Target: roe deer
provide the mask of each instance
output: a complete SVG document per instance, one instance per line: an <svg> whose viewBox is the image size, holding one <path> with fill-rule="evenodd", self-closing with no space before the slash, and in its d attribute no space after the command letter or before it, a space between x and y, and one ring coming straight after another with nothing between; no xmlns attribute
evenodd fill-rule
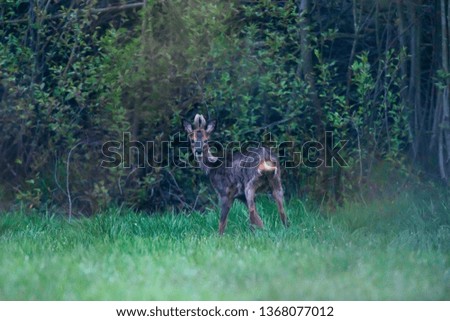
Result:
<svg viewBox="0 0 450 321"><path fill-rule="evenodd" d="M250 152L243 153L239 152L231 152L231 162L223 162L211 154L208 142L209 136L213 132L216 122L212 121L207 124L205 118L201 115L197 114L194 119L194 127L187 121L183 122L184 127L188 134L191 144L191 148L196 160L200 164L200 168L209 175L211 183L219 197L221 209L221 213L219 225L219 234L222 235L226 227L228 214L234 200L237 198L245 202L249 211L250 223L259 227L263 227L263 223L256 210L255 203L255 195L258 190L266 187L270 187L278 208L279 214L282 222L286 227L288 223L283 204L283 192L281 180L280 166L278 160L268 149L263 147L255 148Z"/></svg>

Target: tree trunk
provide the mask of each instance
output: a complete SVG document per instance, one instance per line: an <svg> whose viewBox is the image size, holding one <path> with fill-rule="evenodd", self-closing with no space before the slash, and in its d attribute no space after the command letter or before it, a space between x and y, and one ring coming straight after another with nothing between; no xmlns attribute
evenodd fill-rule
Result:
<svg viewBox="0 0 450 321"><path fill-rule="evenodd" d="M299 27L299 34L301 45L301 63L297 69L297 74L308 83L310 92L309 95L314 108L314 114L316 129L315 135L318 140L323 135L322 116L321 104L318 95L315 83L315 77L313 67L312 50L308 32L311 24L310 17L310 9L311 5L310 0L296 0L300 18Z"/></svg>
<svg viewBox="0 0 450 321"><path fill-rule="evenodd" d="M417 151L418 147L420 143L419 122L422 116L421 91L420 74L421 76L421 53L420 55L421 25L420 20L417 15L417 10L416 6L420 6L422 0L418 0L416 4L414 1L408 1L408 14L410 18L411 29L410 36L410 54L411 52L410 71L408 99L409 104L413 109L413 114L414 116L412 122L413 142L413 150Z"/></svg>
<svg viewBox="0 0 450 321"><path fill-rule="evenodd" d="M439 159L439 166L441 177L448 184L448 167L450 160L450 117L449 94L450 81L447 76L446 82L446 86L442 90L441 96L442 98L441 105L442 103L442 118L440 123L438 147ZM441 29L442 51L442 68L445 74L448 75L449 71L448 38L448 17L446 14L446 9L445 0L440 0L441 14Z"/></svg>

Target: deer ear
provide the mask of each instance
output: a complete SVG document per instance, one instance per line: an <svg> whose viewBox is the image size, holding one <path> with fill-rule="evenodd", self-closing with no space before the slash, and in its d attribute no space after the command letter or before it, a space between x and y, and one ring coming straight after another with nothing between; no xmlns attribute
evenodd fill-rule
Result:
<svg viewBox="0 0 450 321"><path fill-rule="evenodd" d="M206 132L209 134L214 130L216 125L216 121L214 120L213 120L209 122L206 129Z"/></svg>
<svg viewBox="0 0 450 321"><path fill-rule="evenodd" d="M189 134L192 133L193 129L192 131L192 126L188 121L184 120L183 121L183 126L184 128Z"/></svg>

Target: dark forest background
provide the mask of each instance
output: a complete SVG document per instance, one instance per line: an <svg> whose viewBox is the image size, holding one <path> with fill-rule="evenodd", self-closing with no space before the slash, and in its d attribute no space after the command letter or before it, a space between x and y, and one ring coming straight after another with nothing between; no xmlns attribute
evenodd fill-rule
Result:
<svg viewBox="0 0 450 321"><path fill-rule="evenodd" d="M112 140L122 141L124 132L129 132L131 141L175 141L182 129L181 121L198 113L219 120L214 139L220 141L262 141L269 131L275 141L296 141L297 147L310 140L322 142L331 151L335 145L325 141L325 131L333 132L335 141L348 141L341 153L349 167L299 167L282 171L287 196L314 200L334 206L351 199L395 192L422 184L448 185L450 173L449 43L450 29L450 0L317 0L263 1L175 0L124 1L42 0L22 1L0 0L0 209L23 203L30 208L59 207L71 214L89 215L113 204L130 206L151 211L166 209L201 209L215 201L207 180L197 169L172 166L139 168L136 156L130 167L100 168L102 144ZM157 148L153 159L166 158L164 150ZM294 151L287 148L284 155L287 160ZM188 151L181 158L190 158Z"/></svg>

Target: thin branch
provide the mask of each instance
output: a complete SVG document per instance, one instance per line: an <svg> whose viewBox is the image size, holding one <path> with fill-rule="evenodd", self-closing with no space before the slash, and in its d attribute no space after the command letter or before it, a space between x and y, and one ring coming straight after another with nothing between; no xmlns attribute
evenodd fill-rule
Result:
<svg viewBox="0 0 450 321"><path fill-rule="evenodd" d="M273 122L267 125L251 129L244 132L243 134L248 134L246 133L254 132L262 130L265 130L271 127L285 123L290 121L296 117L294 116L288 118Z"/></svg>
<svg viewBox="0 0 450 321"><path fill-rule="evenodd" d="M192 209L194 212L199 198L200 196L200 190L196 197L195 201L192 207Z"/></svg>
<svg viewBox="0 0 450 321"><path fill-rule="evenodd" d="M362 151L361 147L360 134L359 129L354 120L352 116L351 121L351 122L356 131L357 135L358 154L359 158L359 177L358 184L361 189L362 180L363 176L363 168Z"/></svg>
<svg viewBox="0 0 450 321"><path fill-rule="evenodd" d="M69 208L68 213L69 217L69 221L71 219L72 215L72 199L70 189L70 160L72 152L74 151L76 147L77 147L84 142L78 142L76 145L71 148L68 154L66 165L66 194L68 198Z"/></svg>
<svg viewBox="0 0 450 321"><path fill-rule="evenodd" d="M125 181L124 186L125 186L129 178L138 168L139 167L134 167L130 172L125 179ZM121 175L119 175L118 183L118 187L119 189L120 195L123 195L123 192L121 184Z"/></svg>
<svg viewBox="0 0 450 321"><path fill-rule="evenodd" d="M176 187L179 193L180 192L182 191L179 186L174 176L170 170L169 169L165 171L168 173L169 173L170 176L175 184Z"/></svg>
<svg viewBox="0 0 450 321"><path fill-rule="evenodd" d="M127 4L116 6L104 8L96 8L89 10L93 13L100 13L112 11L116 11L127 10L136 8L140 8L145 7L146 1L144 0L141 2L137 3Z"/></svg>
<svg viewBox="0 0 450 321"><path fill-rule="evenodd" d="M115 6L102 8L96 8L88 9L87 12L93 14L99 14L107 12L116 11L128 10L137 8L141 8L145 6L146 1L145 0L143 1L138 3L134 3ZM27 22L30 20L27 18L22 18L20 19L14 19L10 20L0 21L0 24L4 25L7 24L18 24ZM41 20L43 21L48 20L52 20L61 18L67 15L67 13L63 13L59 14L57 14L50 16L45 17Z"/></svg>
<svg viewBox="0 0 450 321"><path fill-rule="evenodd" d="M57 172L58 158L56 154L55 156L55 160L54 175L54 179L57 186L64 194L65 195L67 196L66 192L62 187L59 182Z"/></svg>
<svg viewBox="0 0 450 321"><path fill-rule="evenodd" d="M194 211L193 210L192 206L191 206L187 203L177 194L175 194L169 191L169 195L174 197L182 204L186 207L188 207L190 211Z"/></svg>

